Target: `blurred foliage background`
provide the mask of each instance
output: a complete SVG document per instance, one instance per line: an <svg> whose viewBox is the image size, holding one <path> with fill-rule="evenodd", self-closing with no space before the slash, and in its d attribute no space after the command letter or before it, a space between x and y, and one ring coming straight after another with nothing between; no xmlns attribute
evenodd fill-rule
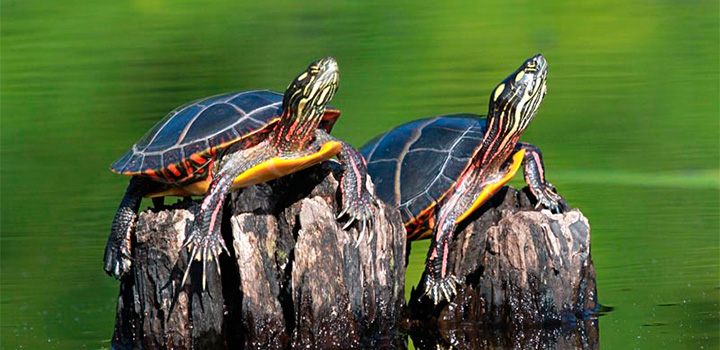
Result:
<svg viewBox="0 0 720 350"><path fill-rule="evenodd" d="M344 112L333 133L357 146L389 128L419 117L456 112L485 113L490 90L528 56L541 51L550 63L547 99L523 139L543 148L549 179L572 204L582 209L591 222L600 301L616 310L600 319L602 348L717 348L719 339L720 195L719 10L717 1L611 1L603 3L566 1L450 2L446 3L330 1L307 3L264 1L260 2L139 0L131 1L35 1L3 0L0 6L0 186L0 339L2 349L72 349L109 347L118 284L102 272L102 255L111 220L128 180L108 172L109 165L172 108L190 100L227 91L264 88L282 91L290 80L314 58L335 55L341 67L341 88L333 103ZM407 285L417 284L427 241L414 245Z"/></svg>

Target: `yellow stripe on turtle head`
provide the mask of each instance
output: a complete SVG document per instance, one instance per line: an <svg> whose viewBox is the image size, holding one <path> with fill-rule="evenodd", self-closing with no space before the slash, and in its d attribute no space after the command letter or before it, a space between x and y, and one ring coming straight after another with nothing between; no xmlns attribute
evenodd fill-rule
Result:
<svg viewBox="0 0 720 350"><path fill-rule="evenodd" d="M302 170L326 160L330 159L339 153L342 147L341 143L336 141L329 141L322 146L321 149L314 153L300 157L292 158L286 158L274 157L258 164L244 172L234 179L232 186L233 190L272 180Z"/></svg>
<svg viewBox="0 0 720 350"><path fill-rule="evenodd" d="M460 223L477 210L486 202L501 188L512 179L519 169L525 153L525 149L522 149L513 155L511 164L510 164L507 172L497 181L486 185L468 210L456 219L456 224Z"/></svg>

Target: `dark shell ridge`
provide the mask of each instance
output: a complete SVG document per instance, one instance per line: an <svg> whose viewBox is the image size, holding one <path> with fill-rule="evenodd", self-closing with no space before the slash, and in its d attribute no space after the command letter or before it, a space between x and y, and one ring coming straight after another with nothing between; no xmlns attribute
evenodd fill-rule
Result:
<svg viewBox="0 0 720 350"><path fill-rule="evenodd" d="M486 129L486 119L470 114L458 114L418 120L405 124L377 137L361 148L361 152L368 162L368 171L375 185L377 194L387 203L399 208L406 222L418 215L421 211L430 206L452 187L468 164L475 150L481 141Z"/></svg>
<svg viewBox="0 0 720 350"><path fill-rule="evenodd" d="M198 100L182 106L169 113L143 136L134 146L112 165L112 169L119 173L138 173L149 169L156 170L186 159L191 155L230 141L239 139L250 133L261 129L281 113L283 95L275 91L256 91L236 92L213 96Z"/></svg>

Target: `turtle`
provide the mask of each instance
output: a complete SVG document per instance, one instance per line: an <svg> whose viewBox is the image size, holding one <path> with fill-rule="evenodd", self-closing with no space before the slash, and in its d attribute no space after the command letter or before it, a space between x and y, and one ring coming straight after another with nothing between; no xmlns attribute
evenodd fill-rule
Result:
<svg viewBox="0 0 720 350"><path fill-rule="evenodd" d="M190 258L215 259L224 245L217 229L220 208L228 191L275 179L335 157L344 165L340 183L342 210L338 218L347 217L346 229L352 222L363 223L363 230L371 215L369 207L375 199L365 185L367 176L366 166L359 152L346 143L328 134L341 113L338 109L326 106L337 90L339 79L339 68L334 58L326 57L313 62L291 82L284 94L266 90L258 90L228 93L204 98L177 108L160 121L110 167L113 172L132 177L114 218L104 257L104 269L109 275L119 278L131 268L131 242L138 211L142 197L149 197L160 203L165 196L204 196L191 231L185 242L192 252Z"/></svg>
<svg viewBox="0 0 720 350"><path fill-rule="evenodd" d="M546 93L547 61L539 54L524 61L521 66L495 87L490 97L489 110L487 117L471 114L455 114L432 117L408 122L374 138L359 149L367 161L368 172L375 185L375 194L381 200L399 209L405 226L408 240L433 238L426 261L428 274L423 287L425 293L437 304L452 297L456 292L456 284L461 281L448 270L448 256L455 229L512 178L522 164L524 168L525 179L538 203L554 212L562 212L561 198L551 184L546 181L542 153L536 146L518 141L521 135L535 115Z"/></svg>

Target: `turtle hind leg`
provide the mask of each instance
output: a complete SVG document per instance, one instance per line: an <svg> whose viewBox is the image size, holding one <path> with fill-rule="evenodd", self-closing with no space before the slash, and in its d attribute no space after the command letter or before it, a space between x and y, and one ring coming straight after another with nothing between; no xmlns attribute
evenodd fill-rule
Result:
<svg viewBox="0 0 720 350"><path fill-rule="evenodd" d="M107 274L119 279L121 277L130 270L132 262L131 252L132 236L134 232L139 207L143 196L148 192L149 186L147 180L137 177L132 177L125 194L118 208L112 223L110 235L107 242L104 254L104 269Z"/></svg>
<svg viewBox="0 0 720 350"><path fill-rule="evenodd" d="M539 207L541 205L555 213L560 213L567 210L567 206L562 198L556 191L553 185L546 181L545 176L545 170L541 150L532 144L524 143L519 143L517 148L525 150L525 154L523 160L524 178L529 187L531 192L536 199Z"/></svg>
<svg viewBox="0 0 720 350"><path fill-rule="evenodd" d="M365 161L361 154L350 145L343 141L337 139L322 130L316 131L316 138L315 143L319 147L326 142L331 141L339 141L343 147L337 157L342 163L344 167L340 185L342 204L342 209L336 218L348 217L343 229L346 229L356 222L360 232L357 242L359 244L368 229L372 232L372 206L375 201L373 194L367 188L367 179L368 175ZM372 241L372 236L367 238Z"/></svg>

